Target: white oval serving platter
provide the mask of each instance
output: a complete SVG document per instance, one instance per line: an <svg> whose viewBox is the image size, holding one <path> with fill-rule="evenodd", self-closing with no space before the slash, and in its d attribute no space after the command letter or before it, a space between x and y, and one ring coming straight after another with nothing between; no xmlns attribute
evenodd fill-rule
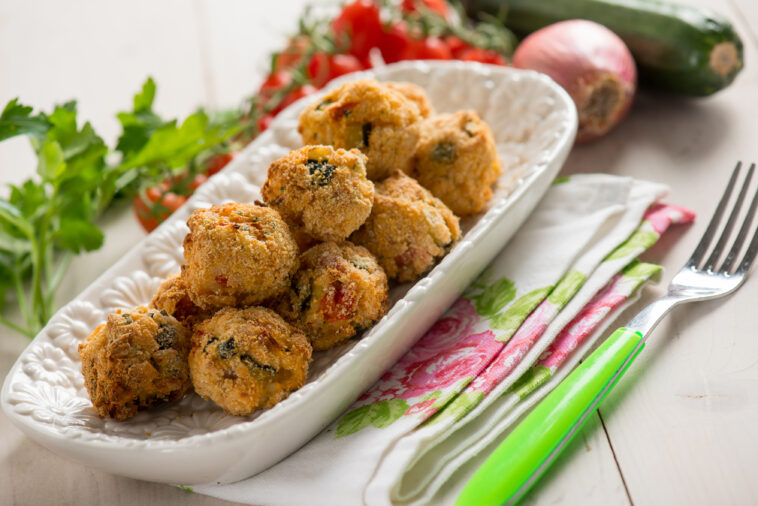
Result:
<svg viewBox="0 0 758 506"><path fill-rule="evenodd" d="M371 77L381 80L409 81L424 87L438 112L452 112L464 108L475 109L492 128L505 171L486 212L463 222L464 237L428 275L417 282L392 288L390 295L391 308L386 316L360 338L326 352L315 353L306 385L273 408L245 417L233 417L193 393L181 400L121 422L96 417L83 384L77 346L114 309L148 303L163 277L179 270L186 219L194 209L230 201L252 202L258 198L269 163L301 145L296 128L299 111L324 93L304 98L283 111L267 129L220 173L209 180L180 210L128 253L78 297L60 309L19 358L4 382L1 404L8 417L31 438L66 458L109 472L151 481L189 484L237 481L261 471L289 455L325 427L402 355L406 352L507 242L536 205L563 164L574 141L577 120L574 105L568 95L548 77L533 72L466 62L405 62L347 76L329 85L330 90L346 80Z"/></svg>

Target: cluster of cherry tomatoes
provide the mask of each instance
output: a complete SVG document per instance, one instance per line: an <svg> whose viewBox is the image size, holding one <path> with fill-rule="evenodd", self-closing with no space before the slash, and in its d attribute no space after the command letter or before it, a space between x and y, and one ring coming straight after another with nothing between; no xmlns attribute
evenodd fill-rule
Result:
<svg viewBox="0 0 758 506"><path fill-rule="evenodd" d="M275 56L271 72L260 86L255 103L257 108L252 119L257 133L265 131L279 112L299 99L315 92L336 77L371 67L369 55L373 48L377 48L386 63L408 60L430 59L445 60L455 59L501 65L507 64L504 57L498 52L473 46L454 35L435 36L425 35L411 26L406 19L427 12L444 19L450 17L450 7L446 0L402 0L398 18L388 23L383 23L380 16L380 6L373 0L354 0L344 6L330 25L331 36L341 52L314 51L313 43L309 35L301 34L291 39L286 48ZM196 175L184 191L177 191L176 180L168 180L134 199L133 208L144 230L151 231L184 203L194 189L225 166L233 157L235 152L212 155L206 163L204 171Z"/></svg>
<svg viewBox="0 0 758 506"><path fill-rule="evenodd" d="M260 103L264 104L280 90L290 88L275 107L262 113L257 124L259 132L266 129L278 112L297 100L314 92L336 77L372 67L369 57L370 49L377 48L386 64L399 61L427 59L476 61L489 64L506 65L505 58L498 52L469 45L457 36L449 35L443 37L427 36L413 31L402 17L387 24L381 22L379 5L372 0L356 0L345 5L331 24L332 34L336 42L347 41L344 53L333 54L318 51L310 55L306 66L307 82L291 87L293 71L306 58L310 45L308 37L303 35L293 38L286 49L276 56L272 72L264 81L259 90ZM416 13L420 7L447 19L451 11L446 0L403 0L400 6L402 13L409 14Z"/></svg>

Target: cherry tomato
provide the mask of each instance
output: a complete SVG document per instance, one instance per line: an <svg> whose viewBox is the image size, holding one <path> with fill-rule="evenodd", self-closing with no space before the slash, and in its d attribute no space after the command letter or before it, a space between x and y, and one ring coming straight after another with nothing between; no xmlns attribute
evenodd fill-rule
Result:
<svg viewBox="0 0 758 506"><path fill-rule="evenodd" d="M337 77L356 71L363 70L368 67L355 57L351 55L336 54L331 57L329 68L329 75L328 79L329 81Z"/></svg>
<svg viewBox="0 0 758 506"><path fill-rule="evenodd" d="M155 203L163 195L168 192L170 186L169 182L165 181L157 185L146 190L146 197L151 203Z"/></svg>
<svg viewBox="0 0 758 506"><path fill-rule="evenodd" d="M320 88L329 81L335 78L348 73L364 69L364 66L355 56L347 54L338 54L332 55L322 52L316 52L313 56L308 66L308 75L315 86Z"/></svg>
<svg viewBox="0 0 758 506"><path fill-rule="evenodd" d="M133 203L133 210L140 224L147 233L151 232L171 214L183 205L187 199L187 196L178 195L172 192L164 192L160 187L165 187L166 183L160 183L162 184L151 188L146 191L146 197L152 203L158 203L168 210L162 210L155 215L153 215L148 207L139 196L135 197Z"/></svg>
<svg viewBox="0 0 758 506"><path fill-rule="evenodd" d="M449 11L449 7L446 0L403 0L401 6L402 11L409 13L417 12L419 5L423 5L426 8L437 13L442 17L447 18Z"/></svg>
<svg viewBox="0 0 758 506"><path fill-rule="evenodd" d="M290 84L292 77L290 72L285 70L279 70L269 75L259 88L259 94L262 100L267 100L282 88Z"/></svg>
<svg viewBox="0 0 758 506"><path fill-rule="evenodd" d="M329 73L330 61L330 56L326 53L320 51L314 53L307 67L307 74L314 86L321 87L327 82Z"/></svg>
<svg viewBox="0 0 758 506"><path fill-rule="evenodd" d="M139 195L135 197L133 203L133 209L138 220L147 233L152 231L174 211L183 205L188 198L188 195L177 194L171 189L183 188L182 193L188 190L190 194L207 181L209 177L217 173L235 157L238 152L221 153L210 157L206 163L204 172L196 174L191 181L188 181L188 173L178 174L146 190L145 195L148 201L152 203L157 203L168 210L161 210L155 216Z"/></svg>
<svg viewBox="0 0 758 506"><path fill-rule="evenodd" d="M348 53L363 61L367 59L370 49L378 46L382 39L383 31L379 13L379 6L371 0L357 0L344 6L339 15L332 21L332 29L337 38L338 44L349 41Z"/></svg>
<svg viewBox="0 0 758 506"><path fill-rule="evenodd" d="M264 131L268 129L275 116L270 113L268 113L261 116L258 120L258 125L257 123L259 133Z"/></svg>
<svg viewBox="0 0 758 506"><path fill-rule="evenodd" d="M453 58L450 50L446 44L439 37L429 37L421 39L411 39L403 59L411 59L422 60L429 59L448 60Z"/></svg>
<svg viewBox="0 0 758 506"><path fill-rule="evenodd" d="M458 58L459 59L465 61L475 61L483 63L499 65L506 65L506 60L501 54L495 51L479 48L470 48L470 49L463 51Z"/></svg>
<svg viewBox="0 0 758 506"><path fill-rule="evenodd" d="M207 176L211 176L217 173L223 168L236 156L237 152L230 152L226 153L222 153L215 155L208 159L206 163L204 172Z"/></svg>
<svg viewBox="0 0 758 506"><path fill-rule="evenodd" d="M457 59L463 52L471 48L467 43L458 37L453 35L448 35L450 36L445 37L444 40L450 50L453 57Z"/></svg>
<svg viewBox="0 0 758 506"><path fill-rule="evenodd" d="M408 26L405 21L401 20L392 24L387 32L384 32L379 46L385 63L393 63L401 60L407 51L410 41Z"/></svg>

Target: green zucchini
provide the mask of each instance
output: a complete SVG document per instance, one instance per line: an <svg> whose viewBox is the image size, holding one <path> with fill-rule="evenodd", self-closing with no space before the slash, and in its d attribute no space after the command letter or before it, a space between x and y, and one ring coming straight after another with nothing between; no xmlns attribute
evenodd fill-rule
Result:
<svg viewBox="0 0 758 506"><path fill-rule="evenodd" d="M730 22L715 13L707 10L652 0L462 0L468 15L477 20L482 13L497 16L505 14L505 25L519 35L528 34L553 23L569 19L585 19L597 22L611 29L627 44L637 63L641 83L655 88L692 96L707 96L730 85L743 66L743 44Z"/></svg>

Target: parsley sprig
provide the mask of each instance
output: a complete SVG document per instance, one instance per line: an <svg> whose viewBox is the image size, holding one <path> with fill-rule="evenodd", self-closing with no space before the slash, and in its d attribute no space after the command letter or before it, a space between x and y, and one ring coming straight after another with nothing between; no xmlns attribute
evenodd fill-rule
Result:
<svg viewBox="0 0 758 506"><path fill-rule="evenodd" d="M27 136L37 157L36 176L19 185L11 185L8 198L0 198L0 323L32 338L51 317L55 309L55 294L74 254L101 248L104 235L95 222L117 198L129 198L166 179L184 175L189 167L197 165L196 161L230 140L240 129L240 114L228 114L220 120L213 119L200 109L182 121L161 119L152 109L156 88L152 79L148 79L133 100L133 111L118 113L123 130L114 149L110 149L88 121L79 127L76 102L72 101L55 107L51 113L38 112L14 99L7 104L0 116L0 141L19 135ZM3 314L10 292L14 292L22 317L22 323L13 322Z"/></svg>

